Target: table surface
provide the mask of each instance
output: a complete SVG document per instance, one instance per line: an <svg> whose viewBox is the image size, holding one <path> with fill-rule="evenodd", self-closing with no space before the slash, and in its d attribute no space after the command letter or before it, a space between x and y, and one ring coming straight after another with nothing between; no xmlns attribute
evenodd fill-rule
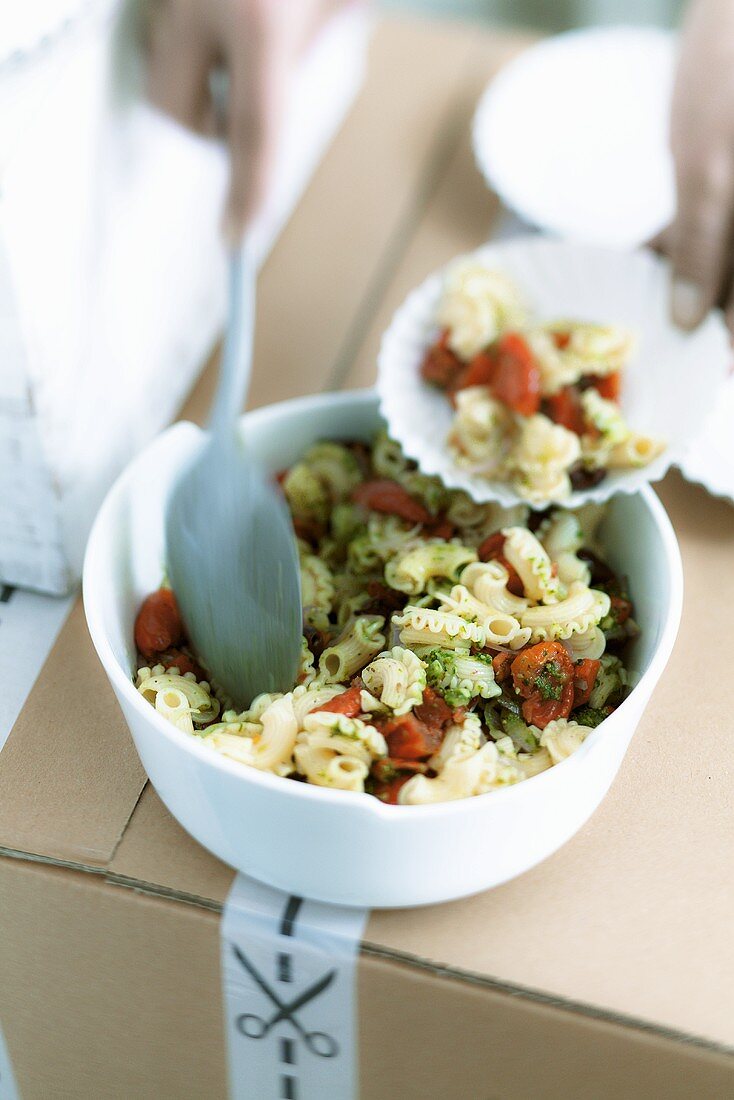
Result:
<svg viewBox="0 0 734 1100"><path fill-rule="evenodd" d="M365 942L404 958L424 958L453 970L487 975L504 987L550 993L555 999L734 1046L734 957L729 930L734 922L734 894L727 882L734 852L732 725L734 686L726 643L734 604L734 509L671 473L658 488L681 541L687 585L683 621L677 646L609 795L587 826L561 852L515 881L476 898L411 913L374 912ZM311 392L371 384L379 338L392 313L410 288L456 253L475 247L494 233L500 210L472 163L469 128L472 111L485 82L529 39L448 24L388 21L375 31L367 85L266 263L259 279L258 318L251 406ZM54 769L38 773L33 818L17 791L27 758L8 740L0 780L0 835L37 825L47 785L58 808L60 775L76 775L67 818L55 831L86 829L76 846L94 839L100 859L116 874L218 900L225 896L232 873L183 835L148 786L119 845L110 806L141 784L140 769L101 671L89 655L74 668L64 654L85 647L82 613L75 609L51 657L48 675L18 723L30 743L34 717L47 702L42 693L63 693L77 715L87 696L100 733L99 759L87 765L92 794L80 779L80 747L71 733L57 743ZM206 415L216 376L213 357L182 413L199 422ZM164 863L151 855L151 834L171 836ZM48 855L61 859L50 822Z"/></svg>

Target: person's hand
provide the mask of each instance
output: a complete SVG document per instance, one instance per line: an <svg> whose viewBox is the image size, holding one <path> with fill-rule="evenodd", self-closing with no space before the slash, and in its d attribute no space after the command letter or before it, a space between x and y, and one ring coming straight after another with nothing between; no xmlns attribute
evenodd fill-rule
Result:
<svg viewBox="0 0 734 1100"><path fill-rule="evenodd" d="M290 77L299 56L328 16L344 4L341 0L147 0L144 37L147 50L148 93L152 101L182 124L203 134L225 132L230 146L231 176L224 229L231 240L237 240L262 199L268 184ZM229 74L229 97L225 119L218 117L210 82L212 72L223 67Z"/></svg>
<svg viewBox="0 0 734 1100"><path fill-rule="evenodd" d="M721 303L726 311L727 324L734 334L734 295L732 291L732 246L734 242L734 0L692 0L685 20L673 100L671 127L671 146L675 164L678 199L676 217L661 241L672 257L673 275L671 306L674 320L684 328L694 328L714 304Z"/></svg>

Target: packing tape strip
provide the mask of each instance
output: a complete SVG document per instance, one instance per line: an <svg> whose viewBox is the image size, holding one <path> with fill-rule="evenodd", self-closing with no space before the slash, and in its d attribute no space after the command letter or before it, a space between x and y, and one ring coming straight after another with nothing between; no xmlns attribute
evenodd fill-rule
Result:
<svg viewBox="0 0 734 1100"><path fill-rule="evenodd" d="M238 874L225 903L221 925L221 965L231 1100L324 1100L351 1100L358 1095L358 1056L355 977L358 952L368 914L367 910L336 907L289 895Z"/></svg>
<svg viewBox="0 0 734 1100"><path fill-rule="evenodd" d="M1 1026L0 1029L0 1100L21 1100L19 1092L16 1083L7 1047Z"/></svg>

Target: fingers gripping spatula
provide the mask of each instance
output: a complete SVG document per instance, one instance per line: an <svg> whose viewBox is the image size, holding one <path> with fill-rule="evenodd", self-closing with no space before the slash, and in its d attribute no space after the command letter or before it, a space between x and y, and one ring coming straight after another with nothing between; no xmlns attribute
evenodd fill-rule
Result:
<svg viewBox="0 0 734 1100"><path fill-rule="evenodd" d="M299 564L293 531L286 504L246 447L246 439L238 429L238 417L245 400L251 372L255 308L255 270L246 246L231 255L229 277L229 315L218 385L207 435L191 463L184 469L169 498L166 519L167 571L193 646L214 681L241 708L249 705L255 694L290 690L295 682L300 652L302 624Z"/></svg>

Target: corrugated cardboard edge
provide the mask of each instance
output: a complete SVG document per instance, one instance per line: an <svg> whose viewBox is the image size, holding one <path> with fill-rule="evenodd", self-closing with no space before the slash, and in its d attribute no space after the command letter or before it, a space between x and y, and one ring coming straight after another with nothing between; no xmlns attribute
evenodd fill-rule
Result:
<svg viewBox="0 0 734 1100"><path fill-rule="evenodd" d="M360 954L390 963L398 963L417 969L434 977L451 979L482 989L489 989L538 1004L609 1023L701 1049L734 1056L734 1048L632 1016L613 1012L584 1002L568 1000L543 991L507 982L487 975L437 963L427 958L391 949L365 939L360 946ZM121 874L107 873L103 876L109 884L128 888L142 895L194 906L221 916L223 909L221 902L135 879Z"/></svg>
<svg viewBox="0 0 734 1100"><path fill-rule="evenodd" d="M20 1084L28 1096L123 1097L226 1096L219 966L219 923L217 915L151 895L120 890L100 877L29 864L15 872L0 860L0 892L6 900L0 921L25 932L16 945L0 937L0 1013ZM467 982L464 977L370 952L366 944L358 965L361 1099L365 1100L481 1097L485 1100L537 1097L594 1096L595 1100L620 1100L629 1096L686 1100L690 1095L717 1100L731 1091L732 1071L729 1054L688 1044L614 1021L597 1019L487 983ZM95 981L79 981L80 974L93 974Z"/></svg>

